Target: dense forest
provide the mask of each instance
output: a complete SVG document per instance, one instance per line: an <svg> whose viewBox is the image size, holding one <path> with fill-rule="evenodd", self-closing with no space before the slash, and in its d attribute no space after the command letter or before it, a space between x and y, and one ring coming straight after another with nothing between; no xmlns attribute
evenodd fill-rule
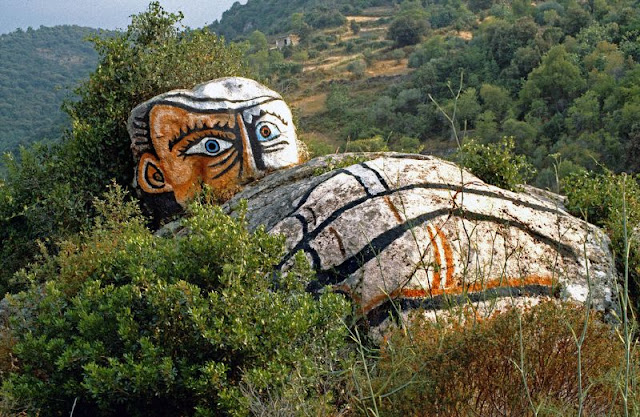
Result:
<svg viewBox="0 0 640 417"><path fill-rule="evenodd" d="M320 415L368 416L439 415L636 415L640 409L637 313L640 309L640 253L637 226L640 222L640 122L640 8L637 0L551 0L547 2L479 0L419 0L391 1L249 0L245 6L237 3L211 28L181 31L180 15L165 12L157 1L132 19L127 30L91 40L72 53L76 33L91 30L69 27L21 31L0 37L0 48L11 45L12 55L1 55L1 68L14 68L0 86L19 86L39 101L82 78L66 78L80 67L88 75L62 109L70 123L54 142L24 147L18 157L6 157L0 187L0 392L0 415L82 416L143 415L175 416ZM304 287L315 276L304 256L297 256L288 274L280 275L275 268L284 255L284 240L263 230L248 233L242 207L236 219L208 203L216 197L204 192L186 209L180 222L190 233L168 236L156 233L159 225L145 212L132 189L133 163L126 123L132 107L159 94L225 76L252 76L282 92L293 108L298 131L311 156L336 152L392 150L441 154L456 161L490 183L515 190L526 180L565 194L565 209L603 228L609 236L620 278L616 308L609 319L585 306L552 301L479 321L472 303L452 307L438 320L397 321L384 341L371 336L355 305L331 290L311 295ZM53 138L57 115L24 112L26 102L2 91L4 110L15 107L14 139L2 139L9 149L39 138L34 125ZM53 86L33 81L43 68L51 69ZM275 38L296 34L296 44L277 49ZM17 60L30 67L17 71ZM50 52L67 43L65 52Z"/></svg>
<svg viewBox="0 0 640 417"><path fill-rule="evenodd" d="M86 38L97 35L98 30L77 26L55 26L36 29L18 30L0 36L0 123L4 127L0 136L0 154L9 151L16 153L20 145L27 145L44 139L57 140L64 128L68 127L68 119L60 107L63 100L72 98L72 89L94 69L97 63L98 55Z"/></svg>

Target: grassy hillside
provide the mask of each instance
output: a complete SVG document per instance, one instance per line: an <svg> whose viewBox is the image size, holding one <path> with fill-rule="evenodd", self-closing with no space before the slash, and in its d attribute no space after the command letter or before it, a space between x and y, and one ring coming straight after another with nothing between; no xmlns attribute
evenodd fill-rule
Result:
<svg viewBox="0 0 640 417"><path fill-rule="evenodd" d="M96 34L97 30L76 26L55 26L36 29L20 30L0 36L0 98L0 123L3 127L0 137L0 152L16 151L20 145L26 145L45 138L52 139L59 136L62 127L66 126L67 118L60 109L63 99L69 97L72 88L95 68L98 57L92 46L85 38Z"/></svg>

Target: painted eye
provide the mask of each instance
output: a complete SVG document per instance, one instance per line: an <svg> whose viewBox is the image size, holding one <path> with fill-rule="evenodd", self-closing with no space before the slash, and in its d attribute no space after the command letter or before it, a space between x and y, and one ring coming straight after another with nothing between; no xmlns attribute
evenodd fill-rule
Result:
<svg viewBox="0 0 640 417"><path fill-rule="evenodd" d="M272 123L263 121L257 124L256 129L256 134L258 141L263 142L270 141L275 139L279 137L281 133L277 126Z"/></svg>
<svg viewBox="0 0 640 417"><path fill-rule="evenodd" d="M220 154L224 151L232 147L232 143L228 141L219 138L205 137L198 142L189 147L185 152L184 150L184 155L192 155L215 156Z"/></svg>
<svg viewBox="0 0 640 417"><path fill-rule="evenodd" d="M214 139L210 139L206 141L204 146L207 152L214 154L218 153L220 150L220 145L218 141Z"/></svg>

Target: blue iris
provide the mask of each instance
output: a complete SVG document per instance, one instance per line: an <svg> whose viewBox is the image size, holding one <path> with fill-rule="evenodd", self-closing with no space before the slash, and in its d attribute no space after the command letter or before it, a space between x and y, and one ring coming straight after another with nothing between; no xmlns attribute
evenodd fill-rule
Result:
<svg viewBox="0 0 640 417"><path fill-rule="evenodd" d="M261 122L256 125L256 136L259 141L264 142L273 140L279 137L281 133L277 126L272 123L268 122Z"/></svg>
<svg viewBox="0 0 640 417"><path fill-rule="evenodd" d="M206 141L205 146L206 151L210 153L214 154L220 151L220 146L217 140L211 139L210 139Z"/></svg>

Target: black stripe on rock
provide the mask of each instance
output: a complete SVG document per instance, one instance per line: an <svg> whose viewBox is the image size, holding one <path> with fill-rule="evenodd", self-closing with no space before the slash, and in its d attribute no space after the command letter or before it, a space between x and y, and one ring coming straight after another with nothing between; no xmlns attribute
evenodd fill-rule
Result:
<svg viewBox="0 0 640 417"><path fill-rule="evenodd" d="M371 167L367 164L364 162L359 165L366 169L372 171L376 176L381 184L384 188L384 189L388 191L390 189L386 181L382 176L379 171Z"/></svg>
<svg viewBox="0 0 640 417"><path fill-rule="evenodd" d="M370 311L367 315L367 320L371 326L377 326L383 323L386 319L390 318L397 320L397 316L398 312L405 312L413 310L422 309L432 311L450 307L461 306L467 303L475 303L500 298L518 298L540 296L553 296L553 288L541 285L526 285L521 287L500 287L472 293L453 295L440 295L431 297L419 298L400 298L393 300L388 300Z"/></svg>
<svg viewBox="0 0 640 417"><path fill-rule="evenodd" d="M521 205L533 209L564 216L566 214L558 210L504 196L495 192L458 187L448 184L422 183L420 184L413 184L392 190L387 190L375 195L368 195L349 202L339 208L332 213L314 229L303 236L302 240L286 255L278 267L281 267L292 257L294 253L301 249L317 236L343 213L364 203L373 198L393 195L394 193L416 189L429 189L448 190L491 197L512 202L517 205ZM505 224L515 227L528 233L534 237L569 254L577 259L578 257L570 246L535 231L518 222L494 216L471 212L460 209L443 208L429 213L425 213L393 228L376 237L373 241L380 241L381 236L398 234L398 237L408 229L407 225L416 226L440 215L449 214L465 218L488 221ZM311 194L318 187L326 181L316 185L307 191L298 204L296 209L288 217L292 215L306 202ZM342 173L354 175L342 169L337 171L329 179ZM326 283L335 283L333 278ZM347 259L342 265L351 261ZM318 274L327 273L325 270ZM355 268L352 272L359 269ZM383 237L382 240L388 240ZM363 252L366 248L359 252Z"/></svg>
<svg viewBox="0 0 640 417"><path fill-rule="evenodd" d="M290 217L305 204L310 196L319 186L323 184L327 181L342 173L350 174L342 169L339 170L333 172L324 181L317 184L308 189L300 199L298 203L295 207L286 217Z"/></svg>
<svg viewBox="0 0 640 417"><path fill-rule="evenodd" d="M548 245L576 259L579 257L570 246L543 235L518 222L488 215L470 212L459 209L453 210L444 208L430 212L425 213L387 230L373 239L357 253L338 265L328 270L317 272L317 280L324 285L337 284L355 272L366 263L377 256L407 231L437 217L448 215L468 219L503 224L519 229ZM309 233L309 236L316 237L319 227Z"/></svg>
<svg viewBox="0 0 640 417"><path fill-rule="evenodd" d="M448 215L450 212L450 208L443 208L438 210L423 214L398 225L384 232L373 239L357 253L347 259L339 265L327 270L317 272L317 280L323 285L336 284L355 272L362 266L382 252L396 240L402 236L405 232L416 226L440 216ZM315 233L319 227L310 233L310 235Z"/></svg>

